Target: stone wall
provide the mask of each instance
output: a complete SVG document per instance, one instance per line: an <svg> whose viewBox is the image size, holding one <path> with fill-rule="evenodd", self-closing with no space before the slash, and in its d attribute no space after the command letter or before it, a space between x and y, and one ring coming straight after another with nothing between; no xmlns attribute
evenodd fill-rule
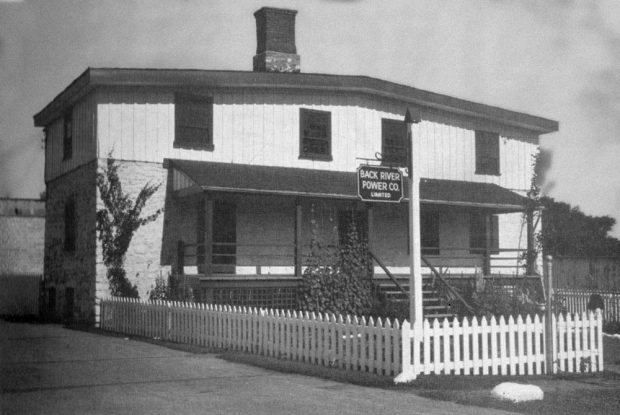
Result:
<svg viewBox="0 0 620 415"><path fill-rule="evenodd" d="M36 274L41 275L43 271L44 235L45 217L29 216L0 216L0 275L17 275Z"/></svg>
<svg viewBox="0 0 620 415"><path fill-rule="evenodd" d="M55 311L50 317L57 318L64 317L64 310L66 302L65 293L67 287L74 289L74 307L73 318L79 320L94 321L97 315L96 300L110 295L106 268L103 262L101 246L96 230L96 211L103 207L96 185L96 171L106 166L106 159L99 159L80 167L48 183L47 188L48 200L46 216L45 249L45 271L46 289L56 288ZM147 298L158 276L167 278L170 268L171 255L174 251L172 247L165 248L163 235L165 214L161 214L157 220L138 229L134 235L125 258L125 270L130 281L137 286L141 298ZM142 187L147 183L161 183L160 189L148 200L141 216L147 216L164 207L168 190L167 181L168 171L156 163L119 161L120 167L118 172L123 190L134 201ZM67 252L64 248L65 220L64 216L65 204L72 197L75 201L77 237L75 252Z"/></svg>
<svg viewBox="0 0 620 415"><path fill-rule="evenodd" d="M164 223L167 215L165 211L153 222L139 228L134 234L125 258L125 269L127 277L131 283L137 285L140 298L147 299L150 291L154 286L156 278L160 276L167 278L170 271L171 255L173 248L163 243ZM161 163L118 161L120 165L118 172L123 192L129 194L132 203L146 183L161 184L157 192L147 201L141 215L143 217L153 214L157 209L164 208L167 199L166 195L170 190L168 186L168 170L164 168ZM103 262L101 244L97 239L97 251L96 272L97 276L96 293L98 299L110 295L106 274L107 270ZM100 169L106 166L107 159L99 159L99 165ZM97 209L103 208L103 203L98 196L97 203Z"/></svg>
<svg viewBox="0 0 620 415"><path fill-rule="evenodd" d="M55 302L56 306L50 317L59 318L63 316L63 310L66 304L65 291L68 287L74 289L74 310L73 317L80 320L91 320L94 316L96 249L96 194L95 180L97 163L93 161L61 176L47 184L46 222L45 228L44 272L46 289L55 288L56 294ZM67 252L64 247L65 227L65 205L71 197L75 202L76 230L75 252ZM45 301L49 303L47 296Z"/></svg>

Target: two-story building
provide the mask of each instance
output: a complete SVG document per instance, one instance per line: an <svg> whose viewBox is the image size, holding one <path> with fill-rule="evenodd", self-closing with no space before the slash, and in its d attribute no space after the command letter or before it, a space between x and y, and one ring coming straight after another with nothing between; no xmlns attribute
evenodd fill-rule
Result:
<svg viewBox="0 0 620 415"><path fill-rule="evenodd" d="M198 70L89 68L34 117L36 126L45 127L47 198L45 248L45 280L57 297L54 303L72 302L75 318L94 319L96 299L110 294L96 230L96 210L101 203L94 178L110 156L120 162L120 177L125 190L134 194L147 182L163 184L145 207L145 214L164 207L164 214L136 232L126 257L127 276L138 285L141 297L147 297L156 277L179 269L198 276L202 300L259 303L261 296L279 295L285 307L300 278L313 228L329 243L336 244L353 220L375 254L393 274L408 274L408 196L400 203L364 203L358 198L356 169L363 163L406 166L408 143L404 118L407 110L421 121L412 126L414 160L420 175L421 227L422 254L456 276L484 268L487 273L514 273L523 268L511 250L525 249L535 226L526 226L524 193L530 186L533 156L538 152L539 136L559 129L555 121L455 98L369 77L302 73L295 45L295 11L267 8L256 11L258 43L252 72ZM488 256L512 258L491 268Z"/></svg>

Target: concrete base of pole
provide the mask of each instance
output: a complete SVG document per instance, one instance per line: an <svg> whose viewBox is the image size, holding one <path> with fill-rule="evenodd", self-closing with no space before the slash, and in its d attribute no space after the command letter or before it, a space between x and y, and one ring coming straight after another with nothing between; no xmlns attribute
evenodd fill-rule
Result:
<svg viewBox="0 0 620 415"><path fill-rule="evenodd" d="M409 368L404 368L403 372L402 372L394 378L394 382L395 384L399 384L408 383L416 379L417 377L414 370L413 371L413 367L407 367Z"/></svg>

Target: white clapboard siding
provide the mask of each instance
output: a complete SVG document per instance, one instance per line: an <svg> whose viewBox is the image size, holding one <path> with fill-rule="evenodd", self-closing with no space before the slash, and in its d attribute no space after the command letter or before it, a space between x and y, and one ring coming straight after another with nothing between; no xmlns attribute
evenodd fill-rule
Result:
<svg viewBox="0 0 620 415"><path fill-rule="evenodd" d="M95 96L91 94L75 104L72 108L72 157L63 161L64 121L62 117L55 120L47 126L45 156L45 178L46 182L93 160L97 157L96 147L96 139L95 132L96 118Z"/></svg>
<svg viewBox="0 0 620 415"><path fill-rule="evenodd" d="M354 171L360 163L359 158L374 158L376 153L381 151L381 118L404 119L405 104L354 94L257 92L253 91L214 91L213 96L213 152L174 148L174 93L143 90L102 90L97 92L96 106L98 154L104 158L111 150L116 159L161 162L166 158L273 166L293 167L341 171ZM426 119L414 129L417 159L422 177L495 183L511 189L522 190L529 188L531 174L532 156L538 149L536 137L519 136L515 133L500 138L501 176L475 175L475 131L472 125L459 119L445 116L440 119ZM332 162L299 159L299 108L330 111L332 116Z"/></svg>

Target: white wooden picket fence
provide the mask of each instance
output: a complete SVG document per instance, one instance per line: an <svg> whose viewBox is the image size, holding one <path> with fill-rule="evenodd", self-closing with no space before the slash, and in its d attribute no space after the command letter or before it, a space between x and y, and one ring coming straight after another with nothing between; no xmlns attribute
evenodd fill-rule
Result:
<svg viewBox="0 0 620 415"><path fill-rule="evenodd" d="M545 363L545 318L476 319L457 321L425 321L420 328L412 329L407 320L403 323L327 314L173 302L141 302L137 300L112 298L101 301L101 328L110 331L220 349L228 349L325 366L395 377L404 370L414 374L493 375L527 375L548 373ZM554 316L552 323L553 372L587 372L603 370L602 327L600 314L584 313L572 317Z"/></svg>
<svg viewBox="0 0 620 415"><path fill-rule="evenodd" d="M101 328L124 334L152 337L170 341L220 349L228 349L327 366L338 367L349 370L370 372L388 376L395 376L402 366L400 360L401 329L397 321L392 325L389 320L344 317L327 314L239 307L231 306L170 302L141 302L133 300L110 299L101 301Z"/></svg>
<svg viewBox="0 0 620 415"><path fill-rule="evenodd" d="M620 322L620 292L594 290L560 288L554 289L555 299L563 302L568 312L573 313L582 313L586 311L589 299L592 294L599 294L604 302L603 319L607 322Z"/></svg>
<svg viewBox="0 0 620 415"><path fill-rule="evenodd" d="M424 320L420 333L416 334L408 323L403 324L403 338L409 338L411 343L404 346L410 349L403 352L412 354L410 370L417 374L488 375L532 375L563 372L591 372L603 370L602 327L600 315L593 313L584 313L573 317L560 315L552 317L552 330L551 345L553 366L549 372L545 366L546 354L545 317L536 316L523 319L520 315L515 319L511 316L507 320L502 317L481 318L463 319L461 323L451 324L441 324L437 319L432 322ZM416 350L415 338L420 339L419 350Z"/></svg>

